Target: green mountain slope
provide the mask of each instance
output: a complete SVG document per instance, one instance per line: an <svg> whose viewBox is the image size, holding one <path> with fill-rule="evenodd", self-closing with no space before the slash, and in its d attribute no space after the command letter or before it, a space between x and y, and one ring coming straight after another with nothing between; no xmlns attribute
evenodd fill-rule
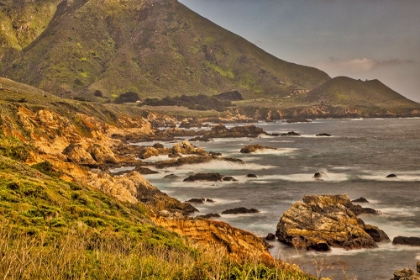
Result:
<svg viewBox="0 0 420 280"><path fill-rule="evenodd" d="M307 102L315 102L327 104L342 105L356 105L370 107L374 107L391 108L396 107L419 108L419 104L408 99L396 92L377 80L367 80L365 81L352 79L347 77L336 77L317 88L307 93L305 97L300 100Z"/></svg>
<svg viewBox="0 0 420 280"><path fill-rule="evenodd" d="M46 28L56 12L56 8L60 0L28 1L23 1L1 0L0 3L0 60L4 54L10 52L16 52L20 51L26 47L42 33Z"/></svg>
<svg viewBox="0 0 420 280"><path fill-rule="evenodd" d="M91 97L95 91L105 98L115 99L119 94L130 91L139 93L140 97L162 97L167 95L194 94L213 94L228 90L237 89L247 98L273 95L286 96L295 88L313 89L331 78L320 70L283 61L267 53L240 37L222 28L203 18L176 1L160 0L149 1L143 0L124 1L76 0L62 2L49 26L33 43L17 56L9 55L3 59L2 75L65 96L73 96L80 93Z"/></svg>

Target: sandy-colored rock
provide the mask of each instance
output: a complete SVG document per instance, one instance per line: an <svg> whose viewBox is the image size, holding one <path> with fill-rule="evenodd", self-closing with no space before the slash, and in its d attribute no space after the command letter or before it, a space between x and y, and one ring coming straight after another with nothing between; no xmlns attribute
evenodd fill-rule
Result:
<svg viewBox="0 0 420 280"><path fill-rule="evenodd" d="M170 219L166 219L161 217L157 217L152 220L157 224L188 238L189 239L199 244L206 245L211 244L223 249L232 256L238 257L239 259L247 257L257 257L272 260L271 256L267 250L262 239L247 231L236 228L224 222L198 219L182 219L178 220Z"/></svg>
<svg viewBox="0 0 420 280"><path fill-rule="evenodd" d="M64 149L62 153L67 156L68 160L76 164L93 165L97 163L93 158L91 154L88 152L86 150L81 144L74 144L72 143Z"/></svg>
<svg viewBox="0 0 420 280"><path fill-rule="evenodd" d="M343 195L308 195L303 197L303 201L297 202L283 214L277 226L276 235L280 241L300 248L319 250L328 250L332 247L339 247L347 249L368 248L375 248L377 246L374 240L366 231L366 227L363 221L357 217L351 209L352 204L348 195ZM376 233L383 232L370 226L368 229Z"/></svg>

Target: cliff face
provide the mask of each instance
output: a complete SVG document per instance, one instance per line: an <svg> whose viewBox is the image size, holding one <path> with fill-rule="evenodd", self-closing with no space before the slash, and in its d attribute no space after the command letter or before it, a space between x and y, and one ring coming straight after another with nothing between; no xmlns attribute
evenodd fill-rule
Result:
<svg viewBox="0 0 420 280"><path fill-rule="evenodd" d="M211 245L223 249L232 256L238 258L238 259L254 257L268 261L268 262L274 260L268 252L262 239L249 232L233 227L226 223L218 221L190 219L168 219L160 217L156 217L152 220L157 224L188 238L200 245L204 246Z"/></svg>

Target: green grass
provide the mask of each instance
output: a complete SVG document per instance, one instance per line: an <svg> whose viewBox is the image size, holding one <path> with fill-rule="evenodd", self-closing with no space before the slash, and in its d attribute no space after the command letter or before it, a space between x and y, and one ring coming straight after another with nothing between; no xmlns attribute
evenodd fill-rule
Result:
<svg viewBox="0 0 420 280"><path fill-rule="evenodd" d="M140 203L122 203L94 189L78 184L61 180L48 162L43 162L31 167L20 161L0 155L0 237L0 276L6 279L230 279L315 279L282 263L265 264L261 259L243 259L239 261L232 260L222 251L211 246L205 248L189 243L178 235L156 226L149 219L147 209ZM2 147L6 143L3 136ZM6 147L13 151L14 147Z"/></svg>

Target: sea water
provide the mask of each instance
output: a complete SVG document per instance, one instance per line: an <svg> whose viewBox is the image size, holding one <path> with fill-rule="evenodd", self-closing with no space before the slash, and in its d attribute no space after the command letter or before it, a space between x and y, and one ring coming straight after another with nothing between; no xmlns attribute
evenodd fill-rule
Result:
<svg viewBox="0 0 420 280"><path fill-rule="evenodd" d="M293 130L302 136L270 136L262 135L257 138L236 138L218 139L208 142L192 142L195 146L203 147L206 151L221 152L223 156L241 158L246 164L241 164L215 160L207 163L160 169L158 174L145 175L151 182L165 192L182 201L192 198L212 198L216 203L195 204L201 214L212 213L220 213L227 209L238 207L257 208L261 213L242 215L223 215L218 219L227 222L236 227L250 231L261 237L275 232L277 224L283 212L306 194L348 194L352 200L363 196L370 202L361 205L382 211L380 215L364 215L360 216L366 223L378 226L386 232L391 239L399 235L420 237L420 118L408 119L355 119L315 120L310 123L273 123L259 122L254 124L271 133L286 133ZM379 249L350 250L336 249L326 253L309 252L302 250L297 250L275 241L271 250L273 256L299 265L306 271L314 275L336 279L391 279L394 271L407 267L415 270L416 263L420 258L420 247L393 245L389 242L378 243ZM185 177L199 172L216 172L236 178L237 182L182 182ZM240 154L240 148L252 144L259 144L276 148L252 154ZM324 180L314 180L313 176L315 172L322 172ZM177 174L177 179L163 179L169 173ZM397 174L397 178L386 178L390 173ZM258 178L246 178L249 173L255 174ZM332 136L315 136L319 133L328 133Z"/></svg>

